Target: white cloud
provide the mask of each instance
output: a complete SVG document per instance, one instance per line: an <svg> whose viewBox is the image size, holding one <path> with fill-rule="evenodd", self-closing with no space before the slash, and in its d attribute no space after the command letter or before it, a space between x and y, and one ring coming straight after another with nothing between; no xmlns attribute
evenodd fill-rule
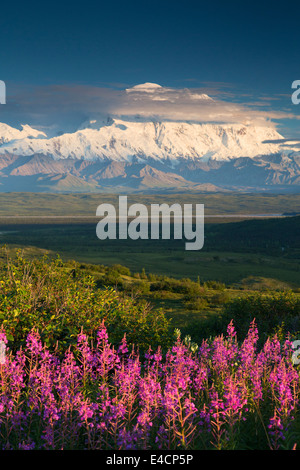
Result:
<svg viewBox="0 0 300 470"><path fill-rule="evenodd" d="M209 97L202 88L193 88L175 89L162 87L156 84L146 83L126 90L118 96L118 100L111 103L110 112L116 116L130 116L139 115L147 118L181 121L179 120L201 122L230 123L256 124L260 125L275 126L274 120L298 118L293 113L266 110L262 109L261 103L258 107L248 104L240 104Z"/></svg>
<svg viewBox="0 0 300 470"><path fill-rule="evenodd" d="M236 123L275 126L277 121L283 119L299 119L299 117L288 111L274 111L267 102L265 109L257 102L240 104L232 101L235 99L229 94L226 101L218 99L220 92L217 87L214 95L208 97L207 88L170 88L151 83L146 83L129 88L117 89L112 88L82 85L58 85L17 89L7 101L5 109L1 108L0 121L5 122L5 116L10 116L11 119L19 117L21 123L25 122L35 126L60 127L65 130L78 126L87 119L96 119L100 116L108 115L131 118L137 115L147 119L220 123ZM212 86L209 92L213 92Z"/></svg>

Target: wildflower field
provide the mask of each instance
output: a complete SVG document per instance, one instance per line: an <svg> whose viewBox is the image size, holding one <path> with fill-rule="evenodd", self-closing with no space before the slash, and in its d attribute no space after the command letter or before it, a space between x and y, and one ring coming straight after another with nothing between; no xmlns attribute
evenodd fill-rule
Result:
<svg viewBox="0 0 300 470"><path fill-rule="evenodd" d="M289 340L282 344L275 338L267 340L261 351L256 351L257 335L256 325L252 323L247 336L241 345L237 344L234 326L229 323L227 335L216 337L210 341L205 341L197 348L178 337L172 348L163 356L159 347L156 351L148 350L143 361L135 351L128 348L125 336L117 349L111 346L104 323L98 332L96 341L92 346L85 334L79 334L74 352L68 351L60 358L43 346L37 332L32 332L28 335L25 348L13 354L8 353L5 361L0 367L1 392L0 403L0 436L2 449L219 449L290 449L294 447L300 435L298 412L299 402L299 372L291 360L292 349ZM7 342L6 336L2 332L1 341Z"/></svg>
<svg viewBox="0 0 300 470"><path fill-rule="evenodd" d="M20 257L0 267L0 316L1 324L0 341L5 347L5 355L0 362L0 449L5 450L41 449L50 450L209 450L243 450L296 449L300 438L299 399L299 366L295 360L291 337L287 334L274 334L261 341L255 318L250 322L247 334L241 339L232 320L228 323L224 333L215 335L196 343L188 336L182 337L180 330L168 331L168 323L162 313L153 311L129 298L122 297L111 289L95 289L92 280L85 277L76 276L59 261L27 263Z"/></svg>

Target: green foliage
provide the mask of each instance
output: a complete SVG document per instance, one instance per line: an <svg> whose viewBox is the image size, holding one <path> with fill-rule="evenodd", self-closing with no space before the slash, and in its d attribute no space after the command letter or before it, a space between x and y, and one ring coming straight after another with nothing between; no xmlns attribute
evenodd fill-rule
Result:
<svg viewBox="0 0 300 470"><path fill-rule="evenodd" d="M121 275L130 276L131 276L131 272L129 268L120 264L114 264L110 269L108 266L107 270L110 271L116 272Z"/></svg>
<svg viewBox="0 0 300 470"><path fill-rule="evenodd" d="M210 289L217 290L221 290L221 291L225 290L226 287L224 283L218 281L210 280L209 280L204 282L204 287Z"/></svg>
<svg viewBox="0 0 300 470"><path fill-rule="evenodd" d="M119 272L113 269L110 269L102 278L98 280L97 284L104 287L109 286L113 286L119 288L123 287L123 281L122 277Z"/></svg>
<svg viewBox="0 0 300 470"><path fill-rule="evenodd" d="M240 281L239 286L242 289L248 290L265 291L278 291L291 290L289 284L278 280L279 279L273 279L267 278L260 276L248 276L248 277ZM294 293L296 290L294 288Z"/></svg>
<svg viewBox="0 0 300 470"><path fill-rule="evenodd" d="M125 291L129 293L131 293L135 295L139 295L143 296L149 294L150 290L150 284L147 282L143 280L139 281L135 281L128 283L129 284L125 287Z"/></svg>
<svg viewBox="0 0 300 470"><path fill-rule="evenodd" d="M161 280L153 282L150 289L152 291L167 291L181 294L185 295L188 299L201 295L204 291L202 287L200 286L198 282L195 282L188 278L184 278L179 280L171 278L165 276Z"/></svg>
<svg viewBox="0 0 300 470"><path fill-rule="evenodd" d="M278 328L285 333L289 332L295 336L300 329L300 298L291 291L277 292L265 294L257 293L233 299L224 305L222 318L225 325L229 318L233 320L238 333L242 337L246 335L251 321L255 318L259 332L266 337L275 333Z"/></svg>
<svg viewBox="0 0 300 470"><path fill-rule="evenodd" d="M204 309L208 306L208 302L206 298L202 297L197 297L185 303L186 307L190 310L195 310L200 311Z"/></svg>
<svg viewBox="0 0 300 470"><path fill-rule="evenodd" d="M223 305L227 302L231 300L230 293L227 291L220 291L222 292L218 292L214 293L210 299L210 303L216 305Z"/></svg>
<svg viewBox="0 0 300 470"><path fill-rule="evenodd" d="M119 344L125 333L129 344L135 344L141 351L151 346L155 348L160 344L168 346L169 337L169 324L162 312L152 310L148 304L136 301L132 298L122 295L112 288L97 289L95 278L86 274L81 270L74 270L59 258L50 261L47 257L28 261L19 254L15 260L9 259L6 263L0 264L0 323L4 328L13 349L23 346L26 336L33 327L41 332L43 342L50 348L57 346L59 351L63 351L75 342L78 334L81 330L93 338L103 319L113 343ZM111 270L110 276L116 272Z"/></svg>
<svg viewBox="0 0 300 470"><path fill-rule="evenodd" d="M141 275L141 279L147 280L148 279L144 266L142 269Z"/></svg>

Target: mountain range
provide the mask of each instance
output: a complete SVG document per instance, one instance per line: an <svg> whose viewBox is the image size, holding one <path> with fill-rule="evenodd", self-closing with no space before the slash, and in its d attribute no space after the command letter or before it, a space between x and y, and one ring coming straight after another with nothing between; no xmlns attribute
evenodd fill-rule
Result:
<svg viewBox="0 0 300 470"><path fill-rule="evenodd" d="M6 124L0 124L0 191L66 192L71 191L81 192L100 191L110 192L155 191L214 191L247 190L298 191L300 187L300 150L296 143L287 140L272 127L240 123L225 124L163 119L154 116L132 115L115 116L110 115L86 121L73 132L62 132L58 135L49 136L43 131L24 125L17 129ZM155 91L156 84L144 84L130 89L132 93ZM206 95L200 95L197 99L205 101L212 99Z"/></svg>

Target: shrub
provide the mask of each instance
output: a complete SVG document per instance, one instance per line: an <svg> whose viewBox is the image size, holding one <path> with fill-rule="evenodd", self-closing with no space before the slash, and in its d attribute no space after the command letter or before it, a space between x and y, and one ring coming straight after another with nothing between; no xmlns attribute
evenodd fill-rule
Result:
<svg viewBox="0 0 300 470"><path fill-rule="evenodd" d="M101 278L97 282L99 286L111 286L119 288L122 288L123 284L123 279L119 273L118 271L111 269Z"/></svg>
<svg viewBox="0 0 300 470"><path fill-rule="evenodd" d="M206 298L202 297L197 297L196 299L195 297L192 301L188 301L187 300L186 305L189 310L193 310L200 311L204 309L208 306L208 302Z"/></svg>
<svg viewBox="0 0 300 470"><path fill-rule="evenodd" d="M107 268L108 272L113 271L113 272L117 272L118 274L127 276L131 276L131 272L129 268L119 264L115 264L111 267Z"/></svg>
<svg viewBox="0 0 300 470"><path fill-rule="evenodd" d="M218 292L214 293L210 299L210 302L213 304L218 305L222 305L229 301L230 301L231 297L230 298L230 293L226 291L220 291L222 292Z"/></svg>
<svg viewBox="0 0 300 470"><path fill-rule="evenodd" d="M204 282L204 287L210 289L217 290L221 290L221 291L225 290L226 287L224 283L217 281L209 280Z"/></svg>
<svg viewBox="0 0 300 470"><path fill-rule="evenodd" d="M246 334L252 320L255 319L261 335L267 336L272 334L278 327L284 323L284 331L295 335L300 329L300 298L289 290L288 292L283 292L268 294L257 293L235 298L225 304L223 311L223 324L225 326L229 319L233 319L236 325L237 332L242 335Z"/></svg>
<svg viewBox="0 0 300 470"><path fill-rule="evenodd" d="M155 291L159 290L172 292L182 294L188 298L189 298L201 295L203 292L203 288L198 284L200 283L195 282L188 278L184 278L180 280L175 279L166 277L163 279L152 283L150 290Z"/></svg>
<svg viewBox="0 0 300 470"><path fill-rule="evenodd" d="M150 284L147 282L142 280L140 281L136 281L129 283L126 290L134 294L141 295L145 295L149 294L150 290Z"/></svg>
<svg viewBox="0 0 300 470"><path fill-rule="evenodd" d="M53 348L57 345L59 350L63 351L75 342L78 334L81 330L92 337L104 319L112 341L119 342L126 332L128 343L134 344L142 350L150 345L167 344L169 340L169 324L162 312L153 310L147 305L135 301L131 298L123 296L112 288L97 289L94 277L87 275L79 270L75 278L70 269L58 258L52 261L45 258L28 261L19 255L15 261L10 260L5 264L0 265L0 323L5 329L13 349L24 345L25 339L32 328L37 328L41 333L42 339L47 347Z"/></svg>

